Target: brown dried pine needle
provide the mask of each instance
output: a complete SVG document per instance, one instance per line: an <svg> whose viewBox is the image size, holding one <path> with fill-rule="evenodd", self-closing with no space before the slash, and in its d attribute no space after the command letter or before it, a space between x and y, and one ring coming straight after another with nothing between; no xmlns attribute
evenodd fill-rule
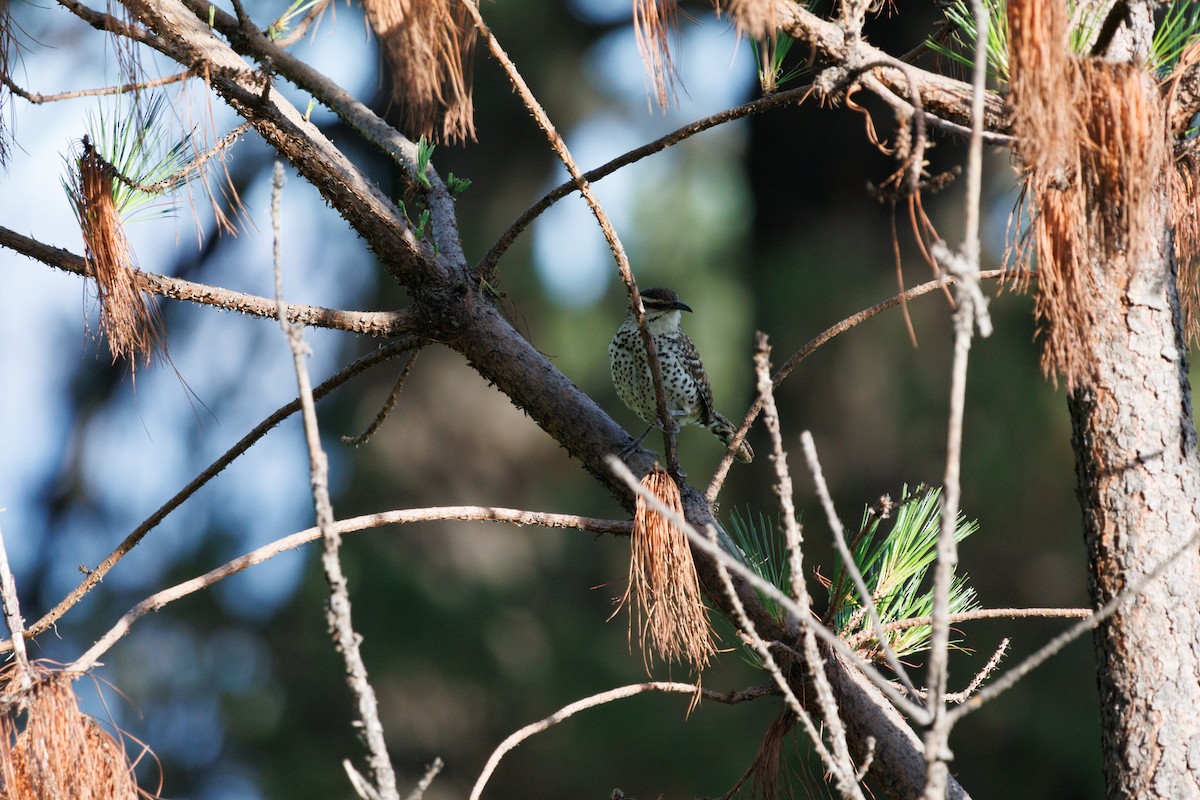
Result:
<svg viewBox="0 0 1200 800"><path fill-rule="evenodd" d="M85 246L85 257L94 274L100 306L101 325L114 361L123 358L148 365L156 355L165 352L165 337L156 306L139 288L132 254L123 230L113 194L113 178L108 167L99 159L93 145L85 138L73 192Z"/></svg>
<svg viewBox="0 0 1200 800"><path fill-rule="evenodd" d="M1018 254L1019 267L1037 266L1036 317L1044 339L1043 368L1050 377L1063 376L1069 391L1087 379L1084 343L1088 340L1097 301L1094 269L1133 268L1146 254L1132 249L1152 239L1153 201L1168 173L1169 152L1163 104L1151 77L1140 67L1077 58L1068 50L1066 12L1062 4L1028 0L1009 0L1008 9L1014 130L1018 138L1017 152L1025 168L1024 196L1032 227Z"/></svg>
<svg viewBox="0 0 1200 800"><path fill-rule="evenodd" d="M666 108L675 95L674 88L677 76L670 49L670 38L678 11L676 0L633 0L633 20L636 39L655 99L660 108Z"/></svg>
<svg viewBox="0 0 1200 800"><path fill-rule="evenodd" d="M476 32L464 4L458 3L452 8L449 0L364 0L370 24L380 40L391 75L392 99L402 108L404 132L415 139L422 136L443 141L464 141L475 138L470 70Z"/></svg>
<svg viewBox="0 0 1200 800"><path fill-rule="evenodd" d="M770 0L728 0L724 4L724 12L731 18L738 33L753 40L763 42L774 38L777 19L775 3Z"/></svg>
<svg viewBox="0 0 1200 800"><path fill-rule="evenodd" d="M60 674L39 668L39 680L29 691L22 710L11 704L0 718L0 797L16 800L41 800L45 798L68 798L72 800L134 800L148 795L140 791L122 745L90 717L79 710L70 679ZM17 670L9 669L0 685L0 694L10 696L18 690L19 680ZM18 721L22 715L25 719L23 729Z"/></svg>
<svg viewBox="0 0 1200 800"><path fill-rule="evenodd" d="M619 604L629 606L631 638L635 620L648 672L656 655L667 663L689 663L702 672L716 651L713 633L702 598L694 563L686 534L652 509L639 495L631 538L631 556L628 589ZM682 515L682 504L678 488L666 471L657 466L642 479L642 484L667 507Z"/></svg>

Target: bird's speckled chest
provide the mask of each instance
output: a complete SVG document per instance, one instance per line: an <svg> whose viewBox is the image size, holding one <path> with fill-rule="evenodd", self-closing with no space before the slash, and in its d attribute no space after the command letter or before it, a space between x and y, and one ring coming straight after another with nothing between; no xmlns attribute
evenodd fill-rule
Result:
<svg viewBox="0 0 1200 800"><path fill-rule="evenodd" d="M658 355L668 409L679 425L706 423L707 411L694 371L699 365L694 346L685 334L678 330L671 332L651 332ZM609 345L610 365L614 386L623 402L649 424L657 422L657 411L650 368L639 330L634 322L628 320L618 330Z"/></svg>

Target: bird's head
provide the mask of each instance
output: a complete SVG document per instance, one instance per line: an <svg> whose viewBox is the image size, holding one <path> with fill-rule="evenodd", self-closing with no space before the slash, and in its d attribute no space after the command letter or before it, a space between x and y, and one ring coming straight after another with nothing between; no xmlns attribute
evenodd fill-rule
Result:
<svg viewBox="0 0 1200 800"><path fill-rule="evenodd" d="M680 301L677 295L673 290L662 287L653 287L642 292L641 296L648 324L658 323L664 327L678 326L681 311L693 312L691 308Z"/></svg>

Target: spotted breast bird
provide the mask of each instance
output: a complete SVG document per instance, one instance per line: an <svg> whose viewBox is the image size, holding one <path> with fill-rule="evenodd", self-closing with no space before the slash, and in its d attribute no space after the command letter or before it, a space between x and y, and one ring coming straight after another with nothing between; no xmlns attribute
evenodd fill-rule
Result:
<svg viewBox="0 0 1200 800"><path fill-rule="evenodd" d="M654 287L641 293L648 330L653 339L659 360L666 405L677 429L685 425L698 425L709 429L728 447L736 432L736 426L714 408L712 391L706 371L694 344L681 327L681 311L693 312L670 288ZM624 403L650 426L637 441L639 446L651 429L658 426L657 405L651 372L636 317L630 308L609 345L610 368L614 387ZM744 440L735 452L739 461L750 463L754 452Z"/></svg>

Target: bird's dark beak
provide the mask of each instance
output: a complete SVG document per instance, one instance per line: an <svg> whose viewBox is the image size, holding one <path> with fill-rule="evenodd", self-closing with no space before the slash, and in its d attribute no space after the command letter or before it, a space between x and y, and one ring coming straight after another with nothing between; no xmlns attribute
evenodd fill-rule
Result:
<svg viewBox="0 0 1200 800"><path fill-rule="evenodd" d="M671 307L674 309L684 311L691 313L692 309L687 305L679 301L675 301Z"/></svg>

